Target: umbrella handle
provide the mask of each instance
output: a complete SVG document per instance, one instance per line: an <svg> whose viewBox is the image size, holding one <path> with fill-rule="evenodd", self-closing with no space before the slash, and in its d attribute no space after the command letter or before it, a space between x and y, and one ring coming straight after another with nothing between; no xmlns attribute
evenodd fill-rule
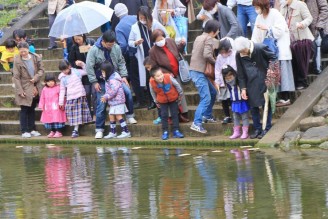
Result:
<svg viewBox="0 0 328 219"><path fill-rule="evenodd" d="M264 94L265 102L263 113L262 126L262 130L265 130L267 123L268 110L269 104L269 99L268 95L269 93L268 88Z"/></svg>

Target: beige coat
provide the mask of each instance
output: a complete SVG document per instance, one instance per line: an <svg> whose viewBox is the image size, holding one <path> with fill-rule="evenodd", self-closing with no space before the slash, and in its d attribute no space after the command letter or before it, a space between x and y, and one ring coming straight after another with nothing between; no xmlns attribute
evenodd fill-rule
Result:
<svg viewBox="0 0 328 219"><path fill-rule="evenodd" d="M194 42L192 52L190 64L190 70L196 71L204 73L205 71L207 61L208 62L214 65L216 61L213 54L214 48L214 39L206 33L203 33L203 34L197 37Z"/></svg>
<svg viewBox="0 0 328 219"><path fill-rule="evenodd" d="M313 21L310 26L310 29L313 35L317 35L318 32L316 31L319 29L323 29L325 34L328 34L328 21L327 23L328 17L328 5L327 0L307 0L306 3L310 12L313 17Z"/></svg>
<svg viewBox="0 0 328 219"><path fill-rule="evenodd" d="M33 92L36 86L37 90L38 88L38 92L40 95L42 89L42 85L40 81L40 80L44 73L44 67L40 57L34 54L30 53L34 62L35 69L34 76L33 78L35 83L31 82L32 78L28 72L27 68L20 55L16 55L14 58L13 73L13 82L15 85L15 100L17 105L30 106L32 105L33 96L34 96ZM22 97L19 95L23 93L27 94L26 95L26 97Z"/></svg>
<svg viewBox="0 0 328 219"><path fill-rule="evenodd" d="M55 13L57 14L64 8L66 4L66 0L48 0L48 14L55 14Z"/></svg>
<svg viewBox="0 0 328 219"><path fill-rule="evenodd" d="M281 9L280 11L281 13L285 18L290 31L291 39L292 40L309 39L313 41L314 37L311 32L308 26L312 23L313 19L306 4L304 2L296 0L293 0L291 4L288 6L287 4L281 5ZM302 29L297 29L296 26L297 22L303 24L304 28ZM289 12L288 17L286 17L287 13L287 8Z"/></svg>

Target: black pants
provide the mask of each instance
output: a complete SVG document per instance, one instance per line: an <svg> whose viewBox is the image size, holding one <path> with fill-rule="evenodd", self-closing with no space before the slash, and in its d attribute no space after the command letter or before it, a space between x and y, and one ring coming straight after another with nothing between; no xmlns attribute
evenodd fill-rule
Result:
<svg viewBox="0 0 328 219"><path fill-rule="evenodd" d="M173 131L178 130L179 130L179 119L178 115L179 113L178 106L178 102L176 101L167 103L163 104L160 104L161 117L162 123L162 128L163 132L166 131L168 131L168 110L170 109L172 121L173 123Z"/></svg>
<svg viewBox="0 0 328 219"><path fill-rule="evenodd" d="M230 99L225 99L227 100L222 100L222 102L221 102L225 117L230 117L230 112L229 108L230 104Z"/></svg>
<svg viewBox="0 0 328 219"><path fill-rule="evenodd" d="M136 97L137 102L141 103L140 104L144 103L148 103L147 102L145 95L144 88L140 86L139 74L138 65L138 61L136 57L134 56L129 56L129 71L128 69L129 76L132 86L134 92Z"/></svg>
<svg viewBox="0 0 328 219"><path fill-rule="evenodd" d="M20 117L21 132L23 133L28 132L35 130L35 108L38 102L38 99L34 98L30 107L28 106L21 106Z"/></svg>

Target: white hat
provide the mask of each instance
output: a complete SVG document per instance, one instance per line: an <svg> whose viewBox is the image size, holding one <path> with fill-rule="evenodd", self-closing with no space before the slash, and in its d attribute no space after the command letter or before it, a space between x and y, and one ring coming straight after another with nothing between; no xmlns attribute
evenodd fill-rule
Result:
<svg viewBox="0 0 328 219"><path fill-rule="evenodd" d="M125 4L121 3L117 3L119 4L116 4L114 8L115 14L118 18L122 18L121 17L128 14L128 9Z"/></svg>

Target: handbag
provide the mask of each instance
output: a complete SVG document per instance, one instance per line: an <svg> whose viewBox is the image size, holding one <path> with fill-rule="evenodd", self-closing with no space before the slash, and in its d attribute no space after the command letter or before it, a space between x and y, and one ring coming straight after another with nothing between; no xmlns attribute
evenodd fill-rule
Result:
<svg viewBox="0 0 328 219"><path fill-rule="evenodd" d="M275 53L276 57L278 58L279 53L279 49L277 45L277 39L275 38L274 37L271 29L270 28L267 32L263 42L263 44L267 45L271 51Z"/></svg>
<svg viewBox="0 0 328 219"><path fill-rule="evenodd" d="M208 62L206 62L206 65L204 73L207 78L213 81L215 80L215 76L214 65Z"/></svg>
<svg viewBox="0 0 328 219"><path fill-rule="evenodd" d="M182 84L188 84L191 80L191 78L189 72L189 67L188 63L184 58L182 55L183 54L179 54L180 59L179 60L179 74Z"/></svg>

